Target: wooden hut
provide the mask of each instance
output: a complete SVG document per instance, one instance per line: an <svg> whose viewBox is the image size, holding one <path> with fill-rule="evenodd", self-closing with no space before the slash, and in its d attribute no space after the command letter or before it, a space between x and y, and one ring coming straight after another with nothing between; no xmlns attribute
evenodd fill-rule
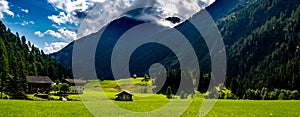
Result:
<svg viewBox="0 0 300 117"><path fill-rule="evenodd" d="M115 95L116 96L116 100L119 101L133 101L133 97L132 99L133 94L130 92L125 90Z"/></svg>
<svg viewBox="0 0 300 117"><path fill-rule="evenodd" d="M54 84L54 82L47 76L28 76L27 78L28 82L28 86L29 88L28 93L45 93L47 94L50 90L52 84Z"/></svg>

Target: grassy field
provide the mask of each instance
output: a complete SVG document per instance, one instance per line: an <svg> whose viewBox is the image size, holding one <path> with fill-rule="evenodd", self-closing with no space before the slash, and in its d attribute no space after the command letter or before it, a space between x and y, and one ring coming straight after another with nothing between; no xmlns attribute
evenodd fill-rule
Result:
<svg viewBox="0 0 300 117"><path fill-rule="evenodd" d="M112 107L106 106L105 107L105 103L110 103L122 108L128 110L135 112L146 112L153 111L162 107L174 100L179 103L169 107L161 114L166 116L174 114L174 112L180 112L175 110L178 109L187 102L192 100L188 99L183 100L177 99L170 100L166 99L164 95L152 95L140 93L138 92L143 92L145 88L151 88L151 82L146 83L140 82L141 79L136 79L132 81L128 80L116 81L106 81L100 82L102 89L103 87L104 92L98 92L99 87L97 86L99 82L95 81L91 81L86 85L86 89L83 95L82 95L84 102L80 101L35 101L13 100L0 100L0 116L73 116L93 116L89 110L84 106L87 105L92 112L96 111L103 116L109 116L102 112L110 112L116 114L122 114L119 116L126 116L120 112L115 112ZM212 109L207 116L251 116L283 116L300 117L300 101L289 100L264 101L240 100L219 100ZM193 100L191 104L181 116L187 117L191 117L198 116L201 105L204 98L202 94L197 94L195 99ZM121 87L127 90L135 90L134 102L127 102L113 101L114 96L117 92L121 91ZM128 85L132 83L135 85ZM116 84L118 81L119 85ZM73 95L72 97L77 97ZM104 95L104 97L100 97ZM96 100L89 100L94 99Z"/></svg>

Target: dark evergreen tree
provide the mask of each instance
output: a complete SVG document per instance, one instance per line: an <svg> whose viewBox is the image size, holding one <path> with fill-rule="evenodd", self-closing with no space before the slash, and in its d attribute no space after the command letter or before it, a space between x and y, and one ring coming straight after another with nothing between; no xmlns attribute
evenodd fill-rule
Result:
<svg viewBox="0 0 300 117"><path fill-rule="evenodd" d="M171 99L173 94L172 93L171 85L170 87L169 85L166 91L166 97L169 99Z"/></svg>
<svg viewBox="0 0 300 117"><path fill-rule="evenodd" d="M235 78L231 80L230 87L229 89L233 92L231 93L237 94L237 89L238 91L239 85L238 80Z"/></svg>
<svg viewBox="0 0 300 117"><path fill-rule="evenodd" d="M7 88L9 68L8 64L7 53L6 48L2 39L0 37L0 75L1 79L0 80L1 80L0 84L1 82L0 86L1 90L0 91L1 92L0 96L1 94L0 98L0 99L4 98L1 96L4 94L2 94L4 91L3 89Z"/></svg>

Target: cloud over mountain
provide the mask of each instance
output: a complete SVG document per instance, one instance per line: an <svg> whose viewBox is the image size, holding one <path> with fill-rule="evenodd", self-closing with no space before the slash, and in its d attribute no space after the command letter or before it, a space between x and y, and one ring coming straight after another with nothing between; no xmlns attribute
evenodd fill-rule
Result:
<svg viewBox="0 0 300 117"><path fill-rule="evenodd" d="M55 42L48 44L49 43L45 43L45 45L44 49L43 49L46 54L56 52L60 50L68 44L69 43L63 42Z"/></svg>
<svg viewBox="0 0 300 117"><path fill-rule="evenodd" d="M90 34L96 32L104 26L113 20L120 17L120 16L124 15L140 20L144 20L151 21L164 26L172 27L175 25L170 22L165 20L168 17L179 17L183 21L187 19L199 11L203 8L209 5L213 1L205 1L208 3L203 4L203 1L187 0L181 1L183 0L174 0L170 1L162 0L146 0L148 1L142 0L108 0L110 1L105 1L100 4L96 7L90 11L86 18L82 21L81 26L77 34L79 38ZM139 13L131 14L125 12L132 10L142 8ZM152 7L152 10L147 8L148 7Z"/></svg>
<svg viewBox="0 0 300 117"><path fill-rule="evenodd" d="M63 39L67 42L74 41L77 37L75 32L65 29L62 29L62 28L57 31L59 32L56 32L52 30L48 30L42 33L43 32L38 31L37 30L34 34L38 36L39 37L45 37L43 36L48 35L61 39Z"/></svg>

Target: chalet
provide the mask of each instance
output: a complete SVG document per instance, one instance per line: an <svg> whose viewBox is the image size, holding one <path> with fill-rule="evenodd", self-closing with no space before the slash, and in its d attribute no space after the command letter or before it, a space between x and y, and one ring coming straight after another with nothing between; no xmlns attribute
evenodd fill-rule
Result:
<svg viewBox="0 0 300 117"><path fill-rule="evenodd" d="M28 85L28 93L45 93L45 94L49 92L52 84L54 84L54 82L47 76L29 76L27 77Z"/></svg>
<svg viewBox="0 0 300 117"><path fill-rule="evenodd" d="M64 79L63 83L66 83L70 85L70 91L66 93L75 94L82 94L84 89L84 86L86 82L80 79Z"/></svg>
<svg viewBox="0 0 300 117"><path fill-rule="evenodd" d="M130 92L125 90L115 95L116 96L117 96L115 100L118 101L133 101L132 96L134 95Z"/></svg>

